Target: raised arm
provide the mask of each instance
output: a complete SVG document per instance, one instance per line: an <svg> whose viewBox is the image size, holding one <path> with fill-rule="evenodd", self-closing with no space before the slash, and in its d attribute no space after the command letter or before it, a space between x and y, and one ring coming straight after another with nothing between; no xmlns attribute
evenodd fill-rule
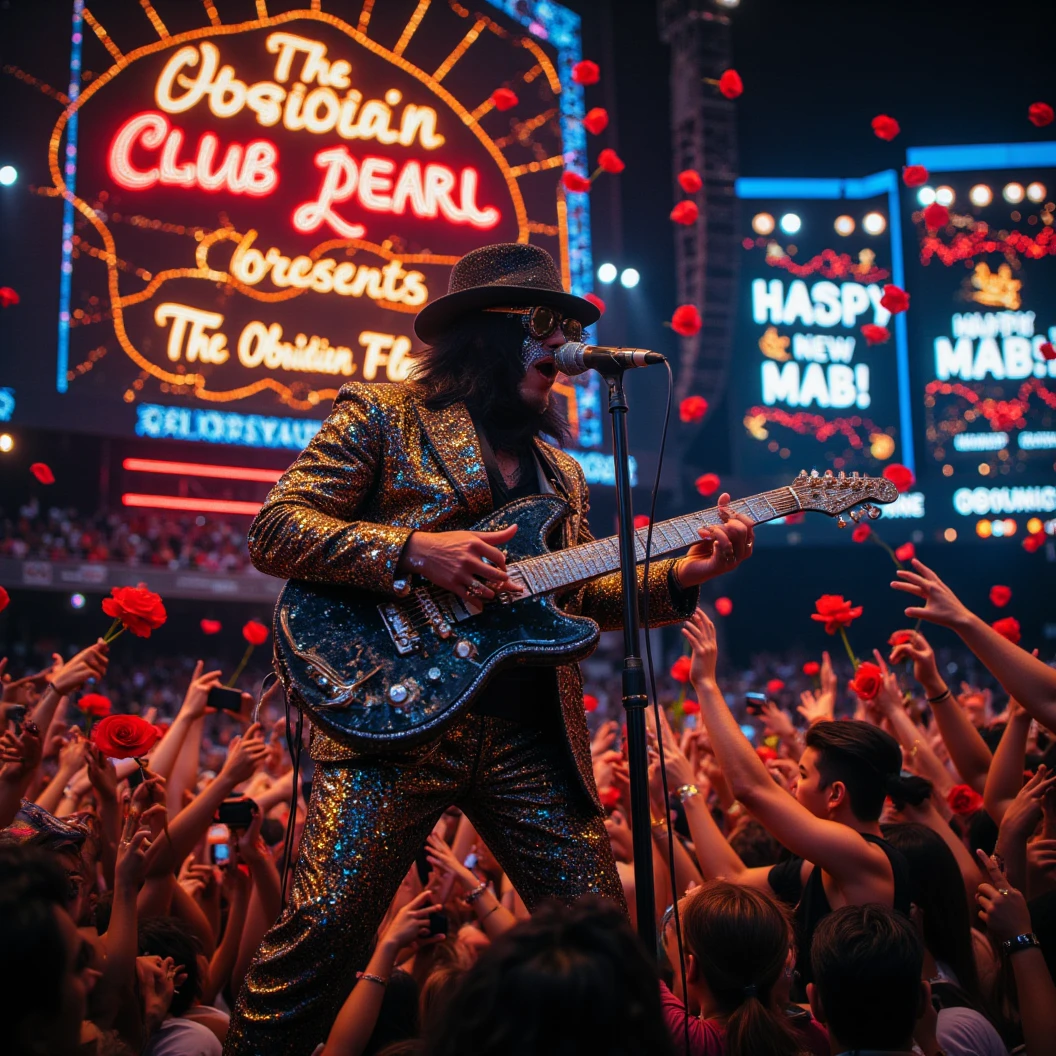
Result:
<svg viewBox="0 0 1056 1056"><path fill-rule="evenodd" d="M983 792L985 809L995 823L1000 826L1005 812L1022 789L1028 737L1032 720L1030 715L1014 701L1010 701L1006 727L996 750Z"/></svg>
<svg viewBox="0 0 1056 1056"><path fill-rule="evenodd" d="M890 585L894 588L924 599L924 605L907 608L904 614L910 618L925 619L955 631L1001 684L1031 715L1048 728L1056 730L1056 671L1001 635L980 618L969 611L937 574L918 560L913 559L914 572L903 569L896 572L899 579Z"/></svg>

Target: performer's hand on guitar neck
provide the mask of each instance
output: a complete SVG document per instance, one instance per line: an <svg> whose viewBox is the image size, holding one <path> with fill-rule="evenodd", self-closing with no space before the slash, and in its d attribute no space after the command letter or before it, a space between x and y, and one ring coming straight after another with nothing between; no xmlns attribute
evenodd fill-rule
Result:
<svg viewBox="0 0 1056 1056"><path fill-rule="evenodd" d="M497 592L519 593L522 588L507 577L505 554L496 547L511 540L518 529L515 524L500 531L482 532L466 531L432 532L416 531L408 539L397 567L400 573L418 573L433 583L462 597L485 601L493 599Z"/></svg>
<svg viewBox="0 0 1056 1056"><path fill-rule="evenodd" d="M733 570L743 560L751 556L754 544L754 524L748 516L726 510L731 498L728 493L722 493L718 504L723 522L722 526L703 526L697 531L703 541L690 547L685 557L679 560L675 567L675 575L680 586L684 588L701 584L707 580Z"/></svg>

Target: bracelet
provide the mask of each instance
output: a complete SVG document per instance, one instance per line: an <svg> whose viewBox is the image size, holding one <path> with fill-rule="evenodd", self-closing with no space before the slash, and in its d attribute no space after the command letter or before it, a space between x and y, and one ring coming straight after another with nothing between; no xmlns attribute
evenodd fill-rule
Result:
<svg viewBox="0 0 1056 1056"><path fill-rule="evenodd" d="M1037 937L1033 932L1029 932L1014 937L1001 943L1002 952L1006 957L1022 951L1033 948L1040 949L1041 945Z"/></svg>
<svg viewBox="0 0 1056 1056"><path fill-rule="evenodd" d="M380 976L366 972L357 972L356 976L357 980L361 980L375 983L383 987L387 987L389 980Z"/></svg>
<svg viewBox="0 0 1056 1056"><path fill-rule="evenodd" d="M951 690L947 687L945 691L933 698L925 698L929 704L934 704L942 701L947 698L952 696Z"/></svg>
<svg viewBox="0 0 1056 1056"><path fill-rule="evenodd" d="M683 804L690 798L701 794L698 788L695 784L687 783L680 786L676 789L676 793Z"/></svg>
<svg viewBox="0 0 1056 1056"><path fill-rule="evenodd" d="M482 881L474 890L463 896L463 901L468 905L472 905L484 894L487 889L487 881Z"/></svg>
<svg viewBox="0 0 1056 1056"><path fill-rule="evenodd" d="M495 912L500 907L500 903L496 902L494 906L481 916L478 918L478 922L483 922L490 914Z"/></svg>

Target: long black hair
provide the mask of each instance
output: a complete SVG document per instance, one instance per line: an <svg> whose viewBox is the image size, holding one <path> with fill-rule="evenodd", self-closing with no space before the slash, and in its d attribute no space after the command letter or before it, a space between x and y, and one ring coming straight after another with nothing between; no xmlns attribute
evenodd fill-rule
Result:
<svg viewBox="0 0 1056 1056"><path fill-rule="evenodd" d="M520 319L500 313L476 312L458 319L428 347L414 354L412 378L430 409L439 409L462 402L496 447L517 446L533 436L545 435L565 444L569 437L568 424L560 408L552 400L546 411L538 412L526 406L519 396L518 387L525 374L520 352L525 333Z"/></svg>

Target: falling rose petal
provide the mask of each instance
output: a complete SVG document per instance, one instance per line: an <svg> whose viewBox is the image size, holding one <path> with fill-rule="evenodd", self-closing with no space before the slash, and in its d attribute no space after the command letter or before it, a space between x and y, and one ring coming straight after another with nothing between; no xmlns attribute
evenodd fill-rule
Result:
<svg viewBox="0 0 1056 1056"><path fill-rule="evenodd" d="M518 105L519 99L515 92L508 88L504 87L500 87L493 92L491 98L497 110L502 111L506 111Z"/></svg>
<svg viewBox="0 0 1056 1056"><path fill-rule="evenodd" d="M730 615L733 610L733 602L729 597L723 596L716 599L714 605L716 612L720 615L725 617Z"/></svg>
<svg viewBox="0 0 1056 1056"><path fill-rule="evenodd" d="M1045 535L1042 531L1027 536L1023 539L1021 544L1024 550L1029 553L1035 553L1044 545L1045 539Z"/></svg>
<svg viewBox="0 0 1056 1056"><path fill-rule="evenodd" d="M641 514L639 515L635 515L633 519L633 525L636 531L637 530L648 528L651 519L646 515Z"/></svg>
<svg viewBox="0 0 1056 1056"><path fill-rule="evenodd" d="M874 324L866 324L861 327L861 333L865 338L868 346L872 346L885 343L890 339L891 335L890 331L885 327Z"/></svg>
<svg viewBox="0 0 1056 1056"><path fill-rule="evenodd" d="M576 173L567 171L562 174L561 181L566 191L574 193L588 193L591 188L591 182L588 178Z"/></svg>
<svg viewBox="0 0 1056 1056"><path fill-rule="evenodd" d="M587 130L594 135L600 134L609 125L609 114L604 108L596 107L588 111L584 117L582 123Z"/></svg>
<svg viewBox="0 0 1056 1056"><path fill-rule="evenodd" d="M616 151L610 148L606 148L599 153L598 160L598 165L604 171L608 173L615 174L622 172L625 168L625 164Z"/></svg>
<svg viewBox="0 0 1056 1056"><path fill-rule="evenodd" d="M929 177L929 173L925 166L921 165L910 165L903 168L902 178L904 183L907 187L915 187L920 186L926 183Z"/></svg>
<svg viewBox="0 0 1056 1056"><path fill-rule="evenodd" d="M702 319L696 307L688 304L677 307L672 316L670 326L679 336L692 336L699 332L702 326Z"/></svg>
<svg viewBox="0 0 1056 1056"><path fill-rule="evenodd" d="M1043 342L1039 347L1039 351L1043 358L1050 361L1056 359L1056 347L1050 342Z"/></svg>
<svg viewBox="0 0 1056 1056"><path fill-rule="evenodd" d="M923 210L923 218L927 229L931 232L937 231L949 223L950 215L947 207L934 201Z"/></svg>
<svg viewBox="0 0 1056 1056"><path fill-rule="evenodd" d="M1035 102L1028 107L1028 120L1037 127L1043 127L1052 123L1054 119L1054 110L1052 106L1044 102Z"/></svg>
<svg viewBox="0 0 1056 1056"><path fill-rule="evenodd" d="M1019 621L1013 617L1007 617L994 621L991 625L992 629L1005 638L1013 644L1018 644L1021 639L1021 627Z"/></svg>
<svg viewBox="0 0 1056 1056"><path fill-rule="evenodd" d="M858 524L854 529L852 533L852 541L856 543L863 543L868 540L872 533L870 526L866 524Z"/></svg>
<svg viewBox="0 0 1056 1056"><path fill-rule="evenodd" d="M206 619L200 620L200 628L205 635L214 635L219 633L222 628L221 622L216 620Z"/></svg>
<svg viewBox="0 0 1056 1056"><path fill-rule="evenodd" d="M700 713L700 706L697 700L691 698L683 701L682 706L683 713L687 715L694 715Z"/></svg>
<svg viewBox="0 0 1056 1056"><path fill-rule="evenodd" d="M696 490L703 496L709 496L715 493L719 489L721 482L720 477L714 473L706 473L696 478L695 483Z"/></svg>
<svg viewBox="0 0 1056 1056"><path fill-rule="evenodd" d="M599 312L603 315L606 309L605 301L600 297L592 293L587 293L583 295L585 300L586 300L598 308Z"/></svg>
<svg viewBox="0 0 1056 1056"><path fill-rule="evenodd" d="M0 612L1 612L8 607L10 600L10 596L6 589L0 586Z"/></svg>
<svg viewBox="0 0 1056 1056"><path fill-rule="evenodd" d="M5 308L17 305L20 301L20 295L11 287L4 286L0 288L0 308Z"/></svg>
<svg viewBox="0 0 1056 1056"><path fill-rule="evenodd" d="M708 408L708 401L699 395L693 395L683 399L679 406L679 418L684 423L692 423L702 420L706 415Z"/></svg>
<svg viewBox="0 0 1056 1056"><path fill-rule="evenodd" d="M891 284L886 284L883 289L883 295L880 302L883 307L893 314L897 314L908 310L911 296L898 286Z"/></svg>
<svg viewBox="0 0 1056 1056"><path fill-rule="evenodd" d="M720 77L718 83L718 88L721 94L726 98L730 100L737 98L743 94L744 87L742 79L735 69L728 69Z"/></svg>
<svg viewBox="0 0 1056 1056"><path fill-rule="evenodd" d="M1002 585L995 585L990 588L989 597L991 603L997 607L1002 608L1008 604L1012 596L1012 592L1009 587Z"/></svg>
<svg viewBox="0 0 1056 1056"><path fill-rule="evenodd" d="M583 698L583 704L585 712L592 712L596 711L599 705L599 701L597 697L591 694L584 693Z"/></svg>
<svg viewBox="0 0 1056 1056"><path fill-rule="evenodd" d="M769 696L775 696L785 688L785 684L783 680L776 678L769 680L766 685L766 691Z"/></svg>
<svg viewBox="0 0 1056 1056"><path fill-rule="evenodd" d="M911 562L915 556L915 547L912 542L908 542L895 549L894 553L897 560L904 562Z"/></svg>
<svg viewBox="0 0 1056 1056"><path fill-rule="evenodd" d="M900 126L897 120L887 115L881 114L873 118L871 124L872 130L877 137L886 141L892 141L900 132Z"/></svg>
<svg viewBox="0 0 1056 1056"><path fill-rule="evenodd" d="M692 194L701 190L703 186L703 181L699 173L695 170L691 169L687 169L679 173L677 179L680 186L685 193Z"/></svg>
<svg viewBox="0 0 1056 1056"><path fill-rule="evenodd" d="M820 664L815 661L809 661L803 664L802 669L803 673L809 677L814 677L819 675L820 671Z"/></svg>
<svg viewBox="0 0 1056 1056"><path fill-rule="evenodd" d="M670 218L673 222L688 226L696 223L699 216L699 208L694 201L684 200L677 203L670 213Z"/></svg>
<svg viewBox="0 0 1056 1056"><path fill-rule="evenodd" d="M262 645L267 641L269 632L267 627L259 621L254 620L250 620L243 627L242 632L244 639L251 645L255 647Z"/></svg>
<svg viewBox="0 0 1056 1056"><path fill-rule="evenodd" d="M29 468L31 473L41 485L50 485L55 483L55 477L50 467L46 463L39 462L31 464Z"/></svg>
<svg viewBox="0 0 1056 1056"><path fill-rule="evenodd" d="M907 492L915 483L915 476L909 468L901 464L894 463L885 467L882 473L883 477L893 483L900 494Z"/></svg>
<svg viewBox="0 0 1056 1056"><path fill-rule="evenodd" d="M571 73L571 77L574 83L584 86L596 84L600 79L600 69L597 63L590 60L583 60L573 65Z"/></svg>

